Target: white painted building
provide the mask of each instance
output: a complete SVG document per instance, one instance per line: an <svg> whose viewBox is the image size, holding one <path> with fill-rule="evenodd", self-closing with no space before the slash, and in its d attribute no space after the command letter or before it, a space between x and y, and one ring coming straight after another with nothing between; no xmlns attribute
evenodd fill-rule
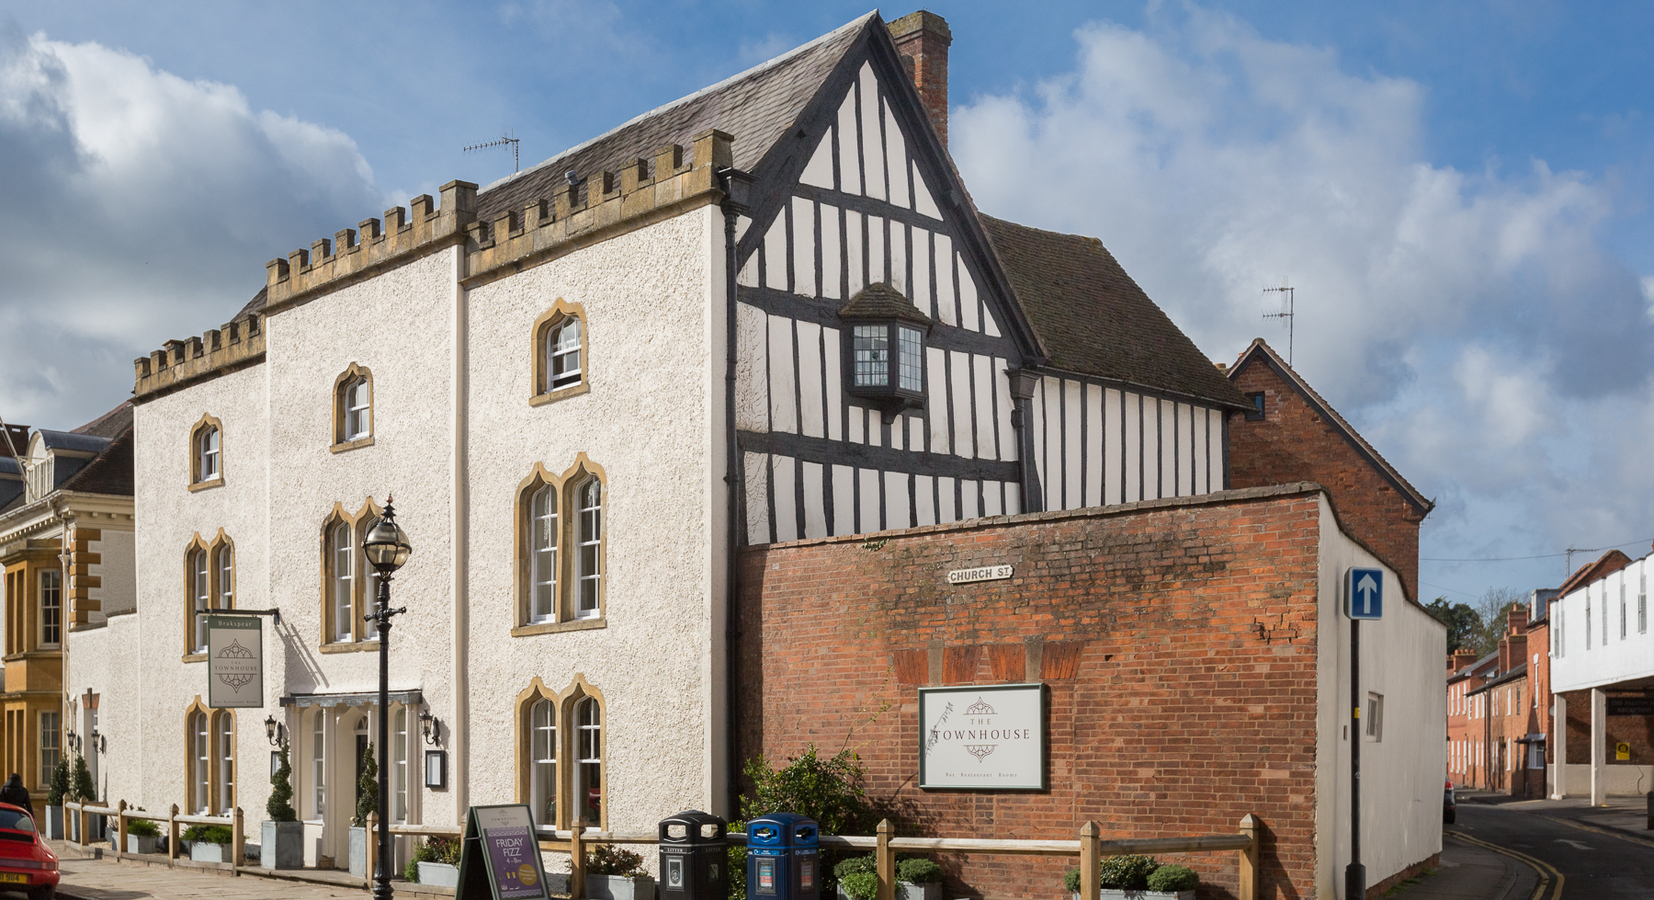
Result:
<svg viewBox="0 0 1654 900"><path fill-rule="evenodd" d="M1609 741L1609 717L1622 714L1646 717L1653 708L1643 697L1654 685L1654 634L1650 633L1648 587L1652 556L1630 561L1615 550L1565 583L1562 594L1550 603L1550 686L1554 702L1550 775L1553 797L1589 795L1593 804L1601 804L1609 794L1643 794L1654 781L1654 765L1620 757ZM1569 701L1566 692L1590 692L1585 695L1575 694L1575 703L1585 700L1586 709L1573 709L1574 716L1588 721L1589 762L1569 763L1568 733Z"/></svg>

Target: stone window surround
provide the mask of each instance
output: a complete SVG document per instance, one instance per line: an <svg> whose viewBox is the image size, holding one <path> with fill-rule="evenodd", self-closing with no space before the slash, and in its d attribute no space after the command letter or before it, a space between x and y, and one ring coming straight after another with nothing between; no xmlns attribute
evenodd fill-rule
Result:
<svg viewBox="0 0 1654 900"><path fill-rule="evenodd" d="M339 453L374 445L376 393L371 370L353 361L336 379L333 389L333 441L329 448L331 453ZM368 391L367 430L361 437L346 439L347 389L359 381L365 383Z"/></svg>
<svg viewBox="0 0 1654 900"><path fill-rule="evenodd" d="M609 510L609 485L605 470L581 451L574 463L560 475L553 475L538 461L519 485L516 494L515 534L516 582L517 601L512 636L606 628L606 577L599 577L597 614L580 618L576 613L579 587L575 569L578 551L578 508L574 490L589 478L595 478L603 491L602 511L606 521ZM549 485L555 490L558 507L557 584L553 622L531 622L531 499L540 488ZM598 558L599 575L607 575L608 526L605 520Z"/></svg>
<svg viewBox="0 0 1654 900"><path fill-rule="evenodd" d="M367 596L370 572L365 555L359 547L365 531L382 515L383 509L369 496L358 511L352 515L337 501L323 523L320 532L321 571L320 590L321 627L319 650L323 653L340 653L376 650L378 646L378 633L361 618L374 598ZM360 564L352 580L352 641L334 640L333 601L334 559L331 538L335 528L341 524L347 525L352 535L353 558Z"/></svg>
<svg viewBox="0 0 1654 900"><path fill-rule="evenodd" d="M575 715L580 702L589 699L596 701L600 713L599 752L601 771L600 797L606 798L608 721L606 700L601 691L590 684L583 674L577 673L563 691L555 691L546 686L539 676L533 676L529 686L517 695L515 708L517 773L516 784L516 802L531 804L531 769L532 709L539 700L549 700L554 704L558 763L555 791L557 819L553 826L561 830L570 829L575 823L571 816L577 775ZM585 828L608 831L609 804L605 802L599 806L600 823Z"/></svg>
<svg viewBox="0 0 1654 900"><path fill-rule="evenodd" d="M559 296L550 309L537 318L531 331L532 346L531 351L532 364L530 406L540 406L588 392L591 364L589 349L590 321L582 304L567 301ZM554 389L550 388L548 381L550 362L547 346L547 339L552 331L572 318L580 322L580 377L578 382Z"/></svg>
<svg viewBox="0 0 1654 900"><path fill-rule="evenodd" d="M192 492L219 487L224 484L224 432L220 419L205 413L191 430L189 445L190 469L190 482L188 489ZM217 461L217 472L211 476L203 478L201 474L203 455L200 451L200 441L209 429L215 430L218 436Z"/></svg>
<svg viewBox="0 0 1654 900"><path fill-rule="evenodd" d="M226 815L219 802L222 789L222 779L226 761L218 753L218 729L223 717L228 717L230 725L230 755L227 761L233 785L240 783L235 750L238 743L238 727L234 711L230 709L215 710L208 707L198 694L185 711L184 719L186 778L186 809L192 814L206 806L209 815ZM196 764L195 735L194 726L197 715L203 716L207 727L208 773L208 796L206 804L201 804L196 796L196 780L194 768ZM231 797L232 809L238 798Z"/></svg>
<svg viewBox="0 0 1654 900"><path fill-rule="evenodd" d="M198 652L194 642L196 625L195 606L194 563L197 554L203 554L207 564L208 609L234 609L234 599L237 593L236 587L237 571L234 562L234 543L221 527L210 541L203 538L198 531L185 547L183 581L185 619L184 626L184 649L182 663L206 662L208 654L203 650ZM222 584L218 562L220 552L226 549L231 553L231 585L229 606L224 606Z"/></svg>

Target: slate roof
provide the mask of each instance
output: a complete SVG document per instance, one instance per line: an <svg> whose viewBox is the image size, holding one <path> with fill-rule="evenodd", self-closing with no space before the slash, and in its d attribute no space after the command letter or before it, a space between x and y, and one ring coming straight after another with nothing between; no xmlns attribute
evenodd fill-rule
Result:
<svg viewBox="0 0 1654 900"><path fill-rule="evenodd" d="M1051 367L1188 396L1236 408L1246 407L1245 397L1142 290L1097 238L1038 230L978 213L989 239Z"/></svg>
<svg viewBox="0 0 1654 900"><path fill-rule="evenodd" d="M488 222L509 210L519 210L533 200L549 198L571 169L582 180L601 170L615 171L638 158L651 159L662 146L676 142L687 150L695 135L714 127L733 136L734 167L750 173L780 137L785 134L862 32L876 16L876 11L770 61L638 117L594 139L484 188L477 196L477 218Z"/></svg>
<svg viewBox="0 0 1654 900"><path fill-rule="evenodd" d="M134 458L133 454L134 430L130 422L123 432L110 443L100 455L83 466L58 485L58 490L86 493L132 496L134 492Z"/></svg>
<svg viewBox="0 0 1654 900"><path fill-rule="evenodd" d="M1320 395L1261 338L1256 338L1228 370L1228 379L1237 379L1248 366L1260 361L1269 366L1329 424L1339 431L1348 443L1362 456L1416 508L1421 516L1427 515L1434 507L1434 501L1426 497L1413 486L1374 448Z"/></svg>
<svg viewBox="0 0 1654 900"><path fill-rule="evenodd" d="M128 399L109 412L77 428L73 429L73 433L115 439L132 426L134 414L132 402Z"/></svg>

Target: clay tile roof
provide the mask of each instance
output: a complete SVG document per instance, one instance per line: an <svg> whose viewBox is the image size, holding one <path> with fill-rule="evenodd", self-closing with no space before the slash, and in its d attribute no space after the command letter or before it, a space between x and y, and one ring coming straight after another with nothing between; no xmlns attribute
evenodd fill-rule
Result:
<svg viewBox="0 0 1654 900"><path fill-rule="evenodd" d="M839 309L838 314L841 318L897 318L929 325L932 319L916 308L912 302L890 284L881 282L869 285L854 296Z"/></svg>
<svg viewBox="0 0 1654 900"><path fill-rule="evenodd" d="M1256 338L1227 371L1228 379L1238 379L1249 365L1260 361L1269 366L1296 392L1362 456L1423 516L1433 510L1435 503L1415 488L1374 448L1320 395L1261 338Z"/></svg>
<svg viewBox="0 0 1654 900"><path fill-rule="evenodd" d="M77 428L73 429L73 433L113 439L132 426L133 420L133 407L130 400L126 400L107 413Z"/></svg>
<svg viewBox="0 0 1654 900"><path fill-rule="evenodd" d="M484 188L477 197L477 218L489 222L509 210L520 210L531 201L549 198L571 169L582 180L602 170L614 171L639 158L651 159L662 146L675 143L688 148L696 134L715 128L733 136L734 167L750 172L794 122L865 28L876 18L875 11L799 48L712 86L644 114L592 140Z"/></svg>
<svg viewBox="0 0 1654 900"><path fill-rule="evenodd" d="M58 485L58 490L86 493L132 496L134 492L133 428L130 424L95 458L87 463Z"/></svg>
<svg viewBox="0 0 1654 900"><path fill-rule="evenodd" d="M1244 396L1145 293L1097 238L1044 231L979 214L983 227L1051 367L1240 408L1247 404Z"/></svg>

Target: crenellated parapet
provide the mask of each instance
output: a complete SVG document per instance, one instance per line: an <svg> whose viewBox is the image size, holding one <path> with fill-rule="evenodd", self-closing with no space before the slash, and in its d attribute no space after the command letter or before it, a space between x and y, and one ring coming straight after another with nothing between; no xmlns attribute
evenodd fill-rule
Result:
<svg viewBox="0 0 1654 900"><path fill-rule="evenodd" d="M267 294L266 313L274 314L325 289L334 289L376 273L393 264L399 264L462 240L475 217L477 185L455 180L440 188L440 206L427 194L412 199L410 209L399 207L386 211L383 221L374 217L360 222L357 229L338 230L332 240L324 238L313 242L309 250L296 249L285 258L267 262Z"/></svg>
<svg viewBox="0 0 1654 900"><path fill-rule="evenodd" d="M262 316L254 315L231 322L221 328L207 331L202 336L165 342L163 348L135 361L134 401L142 402L204 378L262 361L266 344Z"/></svg>
<svg viewBox="0 0 1654 900"><path fill-rule="evenodd" d="M468 224L466 283L468 287L500 277L620 231L634 228L719 197L718 169L733 165L732 135L710 129L694 137L687 160L684 147L673 143L659 149L651 160L637 159L617 172L599 171L575 184L562 185L551 197L534 200L489 222L477 221Z"/></svg>

